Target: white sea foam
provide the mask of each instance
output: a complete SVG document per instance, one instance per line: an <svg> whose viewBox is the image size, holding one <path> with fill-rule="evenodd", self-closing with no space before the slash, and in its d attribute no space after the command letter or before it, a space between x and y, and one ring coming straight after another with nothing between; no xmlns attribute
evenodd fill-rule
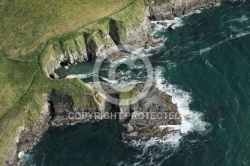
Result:
<svg viewBox="0 0 250 166"><path fill-rule="evenodd" d="M141 149L141 154L135 155L132 163L130 163L130 161L117 163L119 164L118 165L140 166L147 165L154 166L161 165L163 161L164 161L173 155L176 150L178 149L181 137L182 136L178 133L174 133L168 135L161 139L157 138L151 138L150 140L146 141L132 141L128 143L131 146Z"/></svg>
<svg viewBox="0 0 250 166"><path fill-rule="evenodd" d="M230 27L229 25L229 29L233 32L239 32L240 30L235 27L231 25Z"/></svg>
<svg viewBox="0 0 250 166"><path fill-rule="evenodd" d="M31 155L27 153L24 152L24 151L20 151L22 152L19 152L18 157L19 161L17 165L22 166L28 165L31 166L35 166L35 164L33 164L33 160Z"/></svg>
<svg viewBox="0 0 250 166"><path fill-rule="evenodd" d="M205 63L212 68L215 68L208 62L210 61L206 60Z"/></svg>
<svg viewBox="0 0 250 166"><path fill-rule="evenodd" d="M236 34L234 38L239 38L250 34L250 30L249 32L243 32Z"/></svg>
<svg viewBox="0 0 250 166"><path fill-rule="evenodd" d="M88 73L90 74L82 74L72 75L68 75L66 78L70 79L77 78L83 79L86 78L93 76L93 73Z"/></svg>
<svg viewBox="0 0 250 166"><path fill-rule="evenodd" d="M213 6L215 7L219 7L221 4L222 3L217 3Z"/></svg>
<svg viewBox="0 0 250 166"><path fill-rule="evenodd" d="M158 67L156 70L155 78L156 86L162 91L172 96L173 103L176 103L181 117L181 125L162 125L158 127L161 129L168 128L171 130L177 131L162 138L152 138L147 141L143 141L139 140L139 141L134 140L130 142L125 142L129 144L129 145L142 150L142 154L135 156L135 162L133 163L122 162L117 165L124 165L135 165L133 166L140 165L161 165L164 161L170 157L175 154L176 150L178 150L181 141L184 135L193 132L201 133L202 134L206 133L209 129L210 124L206 122L202 121L202 114L198 112L191 110L189 106L192 100L190 94L182 90L176 86L169 83L163 78L164 68ZM130 125L130 130L133 130Z"/></svg>
<svg viewBox="0 0 250 166"><path fill-rule="evenodd" d="M130 59L134 60L144 57L148 57L154 54L151 54L148 52L154 48L144 49L145 48L140 48L132 52L132 55L128 58L132 58Z"/></svg>
<svg viewBox="0 0 250 166"><path fill-rule="evenodd" d="M163 130L167 128L170 128L170 132L172 130L180 130L180 125L161 125L159 126L160 130Z"/></svg>
<svg viewBox="0 0 250 166"><path fill-rule="evenodd" d="M172 28L170 29L175 29L184 25L183 24L182 18L176 17L172 20L164 20L156 21L152 21L152 23L153 23L157 26L154 29L153 34L156 34L154 33L164 30L162 29L166 29L170 27Z"/></svg>
<svg viewBox="0 0 250 166"><path fill-rule="evenodd" d="M180 130L181 134L186 134L190 132L196 131L197 132L202 132L206 131L206 128L209 124L203 121L202 120L202 114L194 111L190 110L189 105L192 101L190 94L180 89L176 86L169 83L162 84L162 82L166 82L164 78L163 77L163 73L164 69L162 67L158 67L156 70L156 74L155 78L156 82L156 86L162 91L172 96L172 99L173 103L176 103L181 117L181 121Z"/></svg>
<svg viewBox="0 0 250 166"><path fill-rule="evenodd" d="M234 39L242 37L248 35L250 35L250 31L245 31L241 32L237 33L239 34L233 35L229 35L231 36L211 46L205 48L198 51L195 52L201 54L208 52L209 51L210 51L216 47L217 47L222 44Z"/></svg>
<svg viewBox="0 0 250 166"><path fill-rule="evenodd" d="M244 15L240 18L236 19L236 21L241 22L243 22L249 20L249 18L248 18Z"/></svg>
<svg viewBox="0 0 250 166"><path fill-rule="evenodd" d="M181 131L163 138L165 139L153 138L150 140L145 142L141 141L133 141L131 145L136 147L139 146L150 146L160 144L170 143L172 147L173 146L179 145L179 141L181 140L182 136L190 132L204 132L209 125L207 122L202 121L202 114L194 111L190 110L189 105L191 103L192 99L189 93L186 92L180 89L176 86L168 83L163 77L163 70L164 70L161 66L156 69L155 79L156 85L159 89L167 94L172 96L172 99L173 103L176 103L181 117L181 124L179 125L171 125L159 126L160 129L163 129L167 127L173 130L177 130Z"/></svg>
<svg viewBox="0 0 250 166"><path fill-rule="evenodd" d="M110 80L107 78L101 76L102 79L107 82L111 84L117 84L119 82L116 80Z"/></svg>
<svg viewBox="0 0 250 166"><path fill-rule="evenodd" d="M197 10L193 13L199 14L203 11L200 10Z"/></svg>
<svg viewBox="0 0 250 166"><path fill-rule="evenodd" d="M173 30L179 27L183 26L183 22L182 18L185 17L189 16L195 13L195 14L199 14L201 13L203 9L198 9L200 10L196 10L193 12L191 12L182 16L183 17L176 17L172 20L168 20L152 21L152 24L153 22L156 26L156 28L154 28L153 34L155 34L155 33L163 30L169 28L173 29ZM246 18L244 17L242 18L240 18L239 21L246 21ZM217 3L213 6L217 7L220 6L220 3Z"/></svg>
<svg viewBox="0 0 250 166"><path fill-rule="evenodd" d="M143 146L143 147L145 151L148 147L155 146L165 146L163 145L168 146L175 147L180 144L179 140L181 139L181 135L177 133L173 133L173 134L166 135L166 136L160 139L156 137L150 139L150 140L143 142L145 141L132 141L131 143L135 146L140 147L138 146Z"/></svg>
<svg viewBox="0 0 250 166"><path fill-rule="evenodd" d="M248 18L244 15L243 15L239 18L231 19L231 20L224 22L226 23L231 22L235 22L236 21L241 23L249 20L249 18Z"/></svg>

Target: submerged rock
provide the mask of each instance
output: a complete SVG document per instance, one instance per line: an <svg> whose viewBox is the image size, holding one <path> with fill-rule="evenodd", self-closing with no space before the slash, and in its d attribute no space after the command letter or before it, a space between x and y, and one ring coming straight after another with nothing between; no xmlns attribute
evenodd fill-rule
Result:
<svg viewBox="0 0 250 166"><path fill-rule="evenodd" d="M164 41L160 39L156 40L155 40L153 36L149 35L148 36L146 43L145 41L145 46L143 46L147 49L151 47L155 47L164 42Z"/></svg>

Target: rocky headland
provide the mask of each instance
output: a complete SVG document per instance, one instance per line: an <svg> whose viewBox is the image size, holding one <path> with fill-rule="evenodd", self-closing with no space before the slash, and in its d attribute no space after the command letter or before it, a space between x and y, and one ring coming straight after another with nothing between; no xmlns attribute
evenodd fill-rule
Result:
<svg viewBox="0 0 250 166"><path fill-rule="evenodd" d="M154 26L150 21L171 20L199 9L206 9L222 2L219 0L171 0L170 3L157 4L153 1L132 4L132 6L104 19L89 25L73 33L68 34L64 36L54 38L48 41L41 57L41 65L46 75L52 79L58 78L54 71L58 68L75 64L81 62L94 61L99 57L104 57L107 55L113 55L108 60L112 61L123 57L127 54L139 48L143 47L147 48L156 46L158 44L150 34L150 32ZM130 113L118 121L127 125L124 131L125 140L147 140L153 137L162 137L174 132L180 132L177 130L170 130L169 125L179 125L181 122L177 107L172 101L171 97L158 89L155 85L152 85L147 96L135 104L129 104L125 106L119 103L125 94L120 93L105 83L101 83L107 92L118 100L117 104L113 104L107 101L105 95L95 90L91 83L87 85L91 90L93 95L83 99L84 104L78 104L76 108L76 103L80 103L75 98L68 94L63 94L55 90L45 96L47 101L42 109L40 119L30 130L20 126L16 139L16 144L13 148L13 153L9 155L4 165L16 165L17 152L25 151L34 146L50 125L57 126L99 121L104 119L94 119L93 117L79 118L70 118L69 113L84 112L116 112L122 114ZM157 112L172 113L179 118L158 119L138 118L140 119L131 118L136 114L146 112L152 113ZM140 92L145 84L135 84L136 91L131 91L131 95ZM126 17L122 15L126 15L133 9L132 16Z"/></svg>

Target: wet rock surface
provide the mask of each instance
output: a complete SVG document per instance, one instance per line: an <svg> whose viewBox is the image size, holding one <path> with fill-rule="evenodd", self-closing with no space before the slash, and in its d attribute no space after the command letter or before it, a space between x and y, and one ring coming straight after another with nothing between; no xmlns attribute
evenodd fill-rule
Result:
<svg viewBox="0 0 250 166"><path fill-rule="evenodd" d="M172 97L161 91L153 84L146 96L136 103L131 105L125 106L126 109L123 108L123 110L130 111L131 115L128 119L127 123L130 127L125 133L125 139L130 140L148 140L154 137L163 137L172 132L177 132L175 131L170 131L168 127L163 129L159 126L175 125L179 125L181 123L180 114L179 116L177 105L172 102ZM139 93L144 88L144 84L137 84L136 87Z"/></svg>
<svg viewBox="0 0 250 166"><path fill-rule="evenodd" d="M159 6L154 6L150 8L150 16L149 18L154 21L167 20L173 20L175 16L176 17L180 17L184 15L196 11L194 10L202 9L214 6L215 5L218 3L221 3L221 0L189 0L191 1L183 0L177 0L172 3L168 4L166 4Z"/></svg>

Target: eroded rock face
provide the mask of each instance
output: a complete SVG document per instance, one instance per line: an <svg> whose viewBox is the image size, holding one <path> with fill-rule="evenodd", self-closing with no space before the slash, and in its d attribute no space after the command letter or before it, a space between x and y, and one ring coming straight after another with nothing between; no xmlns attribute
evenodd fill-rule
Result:
<svg viewBox="0 0 250 166"><path fill-rule="evenodd" d="M82 118L80 114L77 113L86 112L95 112L99 110L98 106L95 102L94 104L94 100L92 96L80 95L78 96L83 98L82 102L87 104L83 104L82 108L74 108L74 102L71 96L63 94L59 94L56 90L53 90L50 95L49 97L49 101L51 106L51 115L50 124L53 126L57 126L73 124L78 123L83 123L87 122L91 120L90 118ZM90 104L91 101L93 104ZM90 105L92 106L87 106Z"/></svg>
<svg viewBox="0 0 250 166"><path fill-rule="evenodd" d="M125 139L130 140L147 140L153 137L162 137L172 132L177 132L175 131L170 131L167 127L163 129L161 126L174 125L179 125L181 122L180 116L178 112L177 106L172 101L172 97L161 91L153 84L146 96L138 102L134 104L126 106L124 110L131 112L131 116L129 117L127 122L130 127L125 133ZM137 84L136 87L139 91L142 91L144 84Z"/></svg>
<svg viewBox="0 0 250 166"><path fill-rule="evenodd" d="M175 18L173 17L180 17L184 15L196 11L194 10L205 8L214 6L216 4L221 2L221 0L171 0L171 3L169 4L164 4L160 6L154 6L150 8L150 19L155 21L166 20L166 19L171 20Z"/></svg>
<svg viewBox="0 0 250 166"><path fill-rule="evenodd" d="M139 48L143 47L148 39L148 35L151 30L151 25L150 20L158 21L161 20L171 20L176 17L180 17L186 14L194 11L198 9L202 9L213 6L217 3L221 3L221 0L171 0L171 3L163 4L159 6L150 6L152 7L145 6L141 13L143 15L139 22L137 26L133 27L132 29L128 28L128 23L121 20L113 19L108 20L107 27L108 25L107 32L99 28L93 32L85 31L80 31L72 37L64 39L54 41L48 44L44 52L47 60L44 67L47 74L52 76L54 76L50 78L57 78L53 71L56 69L62 67L61 63L66 61L68 66L76 63L88 61L93 61L97 58L112 54L112 53L121 51L124 52L129 52L134 51ZM138 23L138 17L133 17L134 21Z"/></svg>
<svg viewBox="0 0 250 166"><path fill-rule="evenodd" d="M133 104L131 104L129 100L125 105L122 93L118 91L116 85L109 86L107 83L99 82L103 89L106 94L104 94L99 91L95 89L94 83L90 83L88 84L91 89L95 93L93 97L97 104L93 109L88 109L84 108L81 110L75 110L73 107L73 101L70 96L62 95L57 94L56 91L53 91L50 96L50 100L52 103L53 108L53 112L51 122L55 126L79 123L83 123L91 121L96 122L107 118L104 116L94 116L100 114L104 115L106 112L110 115L116 115L116 120L122 123L130 126L130 129L126 128L124 130L125 135L124 135L127 140L147 140L153 137L162 137L172 132L177 132L175 131L170 131L168 127L162 128L159 126L175 125L179 125L181 122L180 116L178 112L177 106L172 102L172 97L159 90L155 85L150 86L146 87L149 91L144 98ZM134 88L128 93L131 93L131 97L137 96L145 88L145 84L139 83L134 85ZM88 116L87 117L85 113L90 113L88 114L92 116ZM112 102L108 102L108 100Z"/></svg>
<svg viewBox="0 0 250 166"><path fill-rule="evenodd" d="M139 48L144 46L148 34L151 28L149 19L147 13L141 18L145 19L137 23L139 24L130 30L125 22L120 20L110 19L108 22L108 33L100 29L97 30L92 33L86 31L82 32L78 32L76 35L71 38L67 39L62 39L58 41L54 41L48 44L44 52L45 59L47 59L44 65L47 75L55 75L54 70L64 66L65 62L67 62L66 66L78 63L88 61L94 61L98 57L102 57L119 51L128 52L134 51ZM139 21L135 17L135 22Z"/></svg>
<svg viewBox="0 0 250 166"><path fill-rule="evenodd" d="M88 83L89 87L93 90L94 94L93 96L89 96L90 100L97 103L91 107L84 107L81 109L76 110L74 107L74 103L72 97L68 95L59 94L56 90L53 90L49 96L47 96L48 103L43 108L40 120L30 129L26 129L24 128L20 129L20 133L17 139L17 143L12 155L6 161L6 165L14 165L16 162L16 153L19 151L27 151L29 148L34 146L48 128L51 125L57 127L62 125L66 125L78 123L85 123L90 121L97 122L106 118L102 117L98 118L95 116L90 117L70 118L69 114L78 112L80 113L84 112L93 113L116 113L120 115L115 118L120 122L129 127L124 128L124 138L126 141L135 140L147 140L153 137L163 137L173 132L179 132L169 130L169 128L161 128L158 126L174 125L178 125L181 123L177 107L172 101L171 97L158 89L155 85L151 87L145 98L134 104L122 105L121 93L114 88L115 86L100 82L104 90L109 95L107 96L101 93L94 88L94 83ZM168 115L170 113L179 119L166 118L157 119L156 115L152 118L144 116L142 119L140 113L150 114L165 113ZM134 85L136 90L132 90L132 96L140 93L144 86L144 83ZM117 103L107 101L108 96L119 100Z"/></svg>
<svg viewBox="0 0 250 166"><path fill-rule="evenodd" d="M18 140L17 146L19 151L25 151L29 149L29 148L34 146L40 138L41 138L45 131L47 131L47 130L49 126L48 122L51 116L50 116L51 114L50 109L51 109L49 104L47 102L44 106L42 112L41 110L41 115L40 119L30 130L23 128Z"/></svg>

